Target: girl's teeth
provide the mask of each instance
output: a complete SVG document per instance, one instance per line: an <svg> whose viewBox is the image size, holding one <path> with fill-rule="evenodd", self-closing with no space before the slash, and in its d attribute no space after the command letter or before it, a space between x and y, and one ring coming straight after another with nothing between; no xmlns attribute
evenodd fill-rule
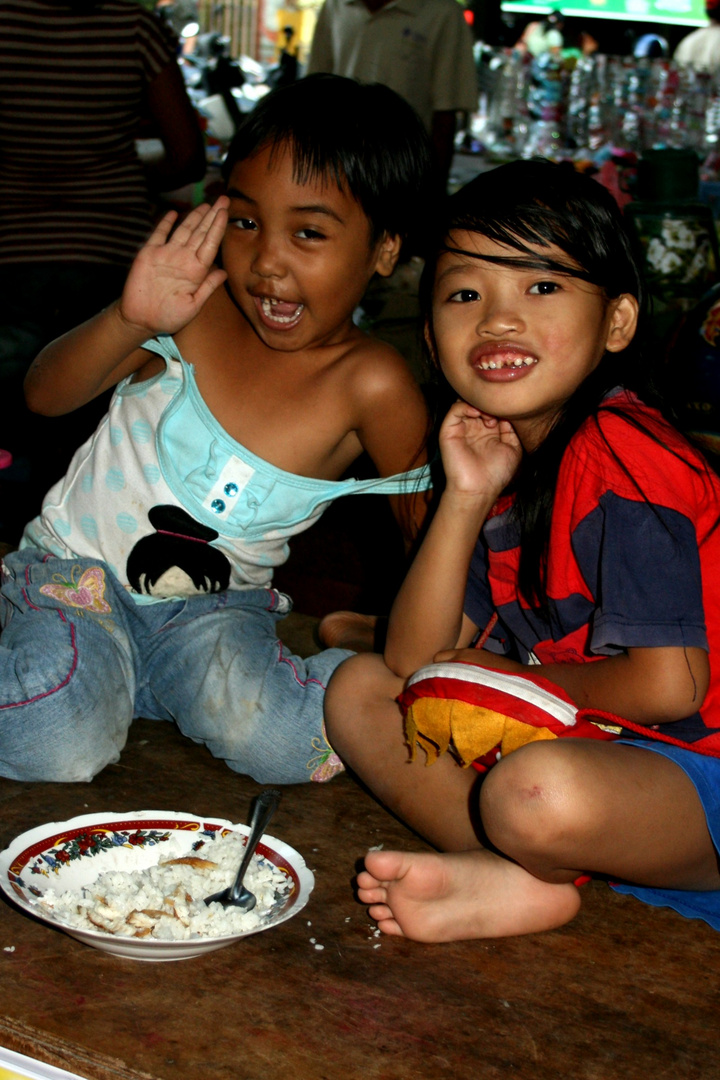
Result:
<svg viewBox="0 0 720 1080"><path fill-rule="evenodd" d="M279 314L274 310L279 303L286 309L289 305L285 302L279 301L273 298L262 298L261 303L262 309L265 316L281 324L287 324L295 321L299 316L304 308L304 304L298 304L293 312L286 314Z"/></svg>
<svg viewBox="0 0 720 1080"><path fill-rule="evenodd" d="M480 362L480 368L483 370L498 370L507 367L519 368L532 365L538 363L537 358L533 357L526 357L524 358L518 357L513 360L507 362L495 361Z"/></svg>

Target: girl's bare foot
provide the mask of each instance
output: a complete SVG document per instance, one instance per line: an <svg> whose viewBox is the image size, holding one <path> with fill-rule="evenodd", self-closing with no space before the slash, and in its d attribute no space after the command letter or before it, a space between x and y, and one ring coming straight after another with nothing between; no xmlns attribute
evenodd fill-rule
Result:
<svg viewBox="0 0 720 1080"><path fill-rule="evenodd" d="M516 864L485 850L445 854L386 851L369 851L365 858L365 869L357 876L358 896L361 902L370 905L369 913L383 932L425 942L433 942L511 936L553 929L571 920L580 908L579 891L571 884L551 884L541 881Z"/></svg>
<svg viewBox="0 0 720 1080"><path fill-rule="evenodd" d="M379 617L347 611L337 611L329 614L322 619L318 628L318 635L321 643L327 648L343 648L350 649L356 652L371 652L376 651L376 629Z"/></svg>

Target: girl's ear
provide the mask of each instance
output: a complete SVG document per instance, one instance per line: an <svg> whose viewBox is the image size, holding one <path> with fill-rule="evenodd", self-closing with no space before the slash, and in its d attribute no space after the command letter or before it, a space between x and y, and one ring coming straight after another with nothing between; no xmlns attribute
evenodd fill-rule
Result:
<svg viewBox="0 0 720 1080"><path fill-rule="evenodd" d="M398 234L392 235L385 233L382 238L379 245L375 270L380 276L389 277L395 268L398 260L402 243L401 237Z"/></svg>
<svg viewBox="0 0 720 1080"><path fill-rule="evenodd" d="M620 352L629 345L635 334L637 327L639 307L637 299L630 294L623 294L618 298L611 301L610 315L606 345L607 350L613 352Z"/></svg>

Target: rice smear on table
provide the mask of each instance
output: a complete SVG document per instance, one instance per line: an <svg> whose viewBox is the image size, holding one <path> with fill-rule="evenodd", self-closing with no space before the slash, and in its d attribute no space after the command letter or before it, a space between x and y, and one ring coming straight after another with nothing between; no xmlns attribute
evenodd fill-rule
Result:
<svg viewBox="0 0 720 1080"><path fill-rule="evenodd" d="M254 854L243 883L257 897L256 907L248 912L216 902L206 906L204 898L232 885L244 853L244 834L231 832L197 853L187 852L187 845L169 843L159 863L144 869L102 872L92 884L56 895L53 888L47 889L37 904L59 921L74 928L108 933L120 937L143 937L171 941L234 935L249 932L266 923L273 909L287 897L292 887L292 880L268 861Z"/></svg>

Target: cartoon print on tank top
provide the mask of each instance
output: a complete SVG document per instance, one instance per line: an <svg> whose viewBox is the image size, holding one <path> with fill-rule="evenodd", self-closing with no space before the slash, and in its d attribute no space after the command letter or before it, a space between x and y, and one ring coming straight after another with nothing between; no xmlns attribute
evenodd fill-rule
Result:
<svg viewBox="0 0 720 1080"><path fill-rule="evenodd" d="M162 598L221 592L228 588L231 569L230 562L220 550L211 546L209 542L217 538L219 532L196 521L181 507L165 504L153 506L148 513L149 520L156 531L141 538L129 553L126 569L128 581L135 592Z"/></svg>

